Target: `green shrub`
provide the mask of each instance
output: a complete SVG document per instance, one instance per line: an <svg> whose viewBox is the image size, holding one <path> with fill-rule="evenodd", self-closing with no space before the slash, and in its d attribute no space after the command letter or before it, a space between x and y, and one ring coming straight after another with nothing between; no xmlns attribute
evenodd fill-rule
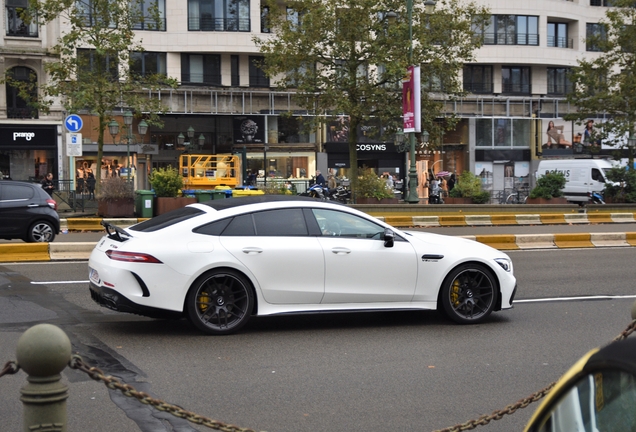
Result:
<svg viewBox="0 0 636 432"><path fill-rule="evenodd" d="M606 173L608 180L617 183L616 185L610 184L606 184L604 192L605 199L610 199L614 202L632 203L636 202L636 170L632 169L627 169L623 167L617 167L609 170Z"/></svg>
<svg viewBox="0 0 636 432"><path fill-rule="evenodd" d="M119 177L109 177L102 180L99 192L96 196L97 199L103 201L108 201L120 199L134 199L135 195L132 182L128 182L125 178Z"/></svg>
<svg viewBox="0 0 636 432"><path fill-rule="evenodd" d="M487 203L490 199L490 192L482 190L482 186L481 177L480 177L469 171L465 171L460 174L454 188L449 193L449 197L460 198L472 198L473 203L480 204Z"/></svg>
<svg viewBox="0 0 636 432"><path fill-rule="evenodd" d="M149 177L149 181L156 194L157 197L178 197L183 185L183 179L178 170L169 165L168 167L153 169Z"/></svg>
<svg viewBox="0 0 636 432"><path fill-rule="evenodd" d="M378 199L387 198L394 198L394 194L388 187L385 180L381 178L370 168L360 168L358 172L358 184L357 197L366 198L374 198Z"/></svg>
<svg viewBox="0 0 636 432"><path fill-rule="evenodd" d="M564 196L562 190L567 182L563 173L555 172L550 172L542 176L538 179L535 187L530 191L529 198L539 198L550 199Z"/></svg>

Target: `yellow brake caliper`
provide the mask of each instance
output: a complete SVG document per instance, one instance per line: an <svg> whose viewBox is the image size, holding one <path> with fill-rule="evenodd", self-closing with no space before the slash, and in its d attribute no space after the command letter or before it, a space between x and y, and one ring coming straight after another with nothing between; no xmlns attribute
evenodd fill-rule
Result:
<svg viewBox="0 0 636 432"><path fill-rule="evenodd" d="M450 298L451 302L455 307L459 306L460 288L460 283L458 279L455 279L451 288L450 293Z"/></svg>
<svg viewBox="0 0 636 432"><path fill-rule="evenodd" d="M210 301L210 297L209 296L206 292L202 292L199 297L199 306L200 312L205 312L209 306Z"/></svg>

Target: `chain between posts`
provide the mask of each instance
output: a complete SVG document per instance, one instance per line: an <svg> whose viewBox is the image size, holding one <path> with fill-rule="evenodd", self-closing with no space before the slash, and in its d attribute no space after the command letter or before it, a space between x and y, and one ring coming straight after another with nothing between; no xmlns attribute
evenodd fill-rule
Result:
<svg viewBox="0 0 636 432"><path fill-rule="evenodd" d="M87 366L79 355L74 355L69 363L70 367L86 373L92 379L98 381L102 381L108 388L119 391L127 397L132 397L144 404L150 405L158 410L167 412L176 417L182 418L192 423L205 426L209 428L219 430L225 432L255 432L253 429L243 428L211 419L186 410L178 406L153 398L146 393L138 391L133 387L127 384L123 384L117 379L111 376L106 376L99 368Z"/></svg>
<svg viewBox="0 0 636 432"><path fill-rule="evenodd" d="M108 388L119 391L126 396L135 398L144 404L150 405L159 410L167 412L177 417L182 418L192 423L225 432L256 432L252 429L243 428L211 419L186 410L178 406L153 398L146 393L138 391L133 387L127 384L123 384L117 379L111 376L106 376L99 368L87 366L79 355L74 355L69 363L70 367L86 373L91 379L103 382ZM450 427L434 431L435 432L457 432L471 430L489 423L494 420L499 420L506 415L510 415L522 409L539 400L549 393L556 383L556 381L539 391L501 410L495 411L489 415L483 415L475 419ZM0 377L10 374L15 374L20 370L20 366L14 361L8 361L0 372ZM633 320L626 329L613 339L613 341L623 340L636 331L636 320Z"/></svg>

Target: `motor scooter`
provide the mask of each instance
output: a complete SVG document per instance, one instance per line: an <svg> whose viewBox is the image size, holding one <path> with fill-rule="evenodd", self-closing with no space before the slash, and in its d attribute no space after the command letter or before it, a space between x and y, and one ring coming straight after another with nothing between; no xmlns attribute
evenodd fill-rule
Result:
<svg viewBox="0 0 636 432"><path fill-rule="evenodd" d="M588 192L588 203L591 204L605 204L605 202L602 193L596 192Z"/></svg>

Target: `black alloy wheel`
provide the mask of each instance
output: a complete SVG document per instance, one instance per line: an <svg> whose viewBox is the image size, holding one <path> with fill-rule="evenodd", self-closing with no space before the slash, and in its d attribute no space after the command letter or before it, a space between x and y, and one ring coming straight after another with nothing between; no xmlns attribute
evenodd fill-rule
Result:
<svg viewBox="0 0 636 432"><path fill-rule="evenodd" d="M469 324L481 322L488 317L494 308L498 291L494 276L491 271L477 264L466 264L456 268L447 276L442 287L441 296L442 305L447 316L454 321L461 324Z"/></svg>
<svg viewBox="0 0 636 432"><path fill-rule="evenodd" d="M186 300L187 316L194 326L206 333L216 335L230 334L238 330L248 322L254 301L250 283L240 273L230 270L215 270L205 274L197 280L188 293Z"/></svg>
<svg viewBox="0 0 636 432"><path fill-rule="evenodd" d="M39 221L32 224L29 228L26 240L28 242L52 242L55 238L56 233L54 228L52 224L46 221Z"/></svg>

